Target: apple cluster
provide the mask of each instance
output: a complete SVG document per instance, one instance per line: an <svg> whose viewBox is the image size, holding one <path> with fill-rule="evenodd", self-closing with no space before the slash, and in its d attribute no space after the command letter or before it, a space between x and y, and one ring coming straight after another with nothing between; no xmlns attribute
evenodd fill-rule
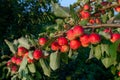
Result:
<svg viewBox="0 0 120 80"><path fill-rule="evenodd" d="M96 8L89 3L85 3L84 6L83 4L78 14L79 17L81 21L83 20L87 20L89 24L93 25L94 24L101 24L102 22L101 17L101 13L103 15L107 13L107 10L98 8ZM99 4L101 5L97 5L103 7L111 6L112 2L104 1L103 1ZM113 11L120 12L120 5L117 6L117 4L113 9L115 10ZM120 0L117 0L117 3L120 4ZM96 12L93 11L96 10ZM93 2L94 4L94 1Z"/></svg>
<svg viewBox="0 0 120 80"><path fill-rule="evenodd" d="M110 36L110 41L113 43L117 41L118 40L120 40L120 34L118 33L113 33L111 29L112 28L106 28L106 30L105 28L103 32L108 33Z"/></svg>
<svg viewBox="0 0 120 80"><path fill-rule="evenodd" d="M75 25L75 26L67 31L66 30L66 34L57 38L56 40L52 42L50 46L52 51L58 51L58 50L63 53L65 53L69 51L69 49L76 50L81 47L87 47L91 44L95 44L93 45L100 43L101 39L101 36L98 34L94 32L93 32L89 34L85 33L84 29L83 27L79 25ZM118 33L113 33L111 29L109 28L107 28L102 31L110 35L110 42L114 43L115 42L118 40L120 40L120 34ZM43 37L42 37L37 41L39 41L39 45L43 46L47 43L47 39Z"/></svg>
<svg viewBox="0 0 120 80"><path fill-rule="evenodd" d="M7 63L7 67L9 67L10 68L12 73L13 73L17 72L24 57L28 58L27 59L28 64L32 63L36 60L38 60L43 57L43 53L42 50L36 49L34 50L32 55L33 57L34 58L30 58L29 55L29 50L22 46L20 48L19 46L17 52Z"/></svg>
<svg viewBox="0 0 120 80"><path fill-rule="evenodd" d="M87 47L91 44L98 44L101 40L101 38L99 34L95 33L88 34L86 33L85 32L83 27L79 25L75 25L73 28L68 30L64 36L61 36L56 39L56 40L51 43L51 50L54 51L60 50L60 52L64 53L69 51L69 49L76 50L82 46L83 47ZM39 38L39 43L41 46L45 45L45 44L47 41L47 39L42 37L43 38Z"/></svg>
<svg viewBox="0 0 120 80"><path fill-rule="evenodd" d="M87 47L92 44L95 45L96 45L101 42L101 36L98 34L94 32L93 32L89 34L85 33L84 29L83 27L79 25L75 25L75 26L67 31L66 31L65 35L60 36L51 43L49 48L53 51L60 51L62 53L67 53L70 49L75 50L79 49L81 47ZM28 64L32 63L40 59L41 58L46 58L46 57L43 50L42 49L42 48L47 42L48 41L47 38L43 37L40 37L38 40L39 46L41 46L41 49L37 48L38 49L34 49L33 53L32 51L32 57L33 57L32 59L29 55L29 50L22 46L18 47L18 49L15 55L7 62L7 66L10 68L13 73L17 71L19 68L22 61L25 56L27 59ZM113 33L111 29L110 28L106 28L103 32L107 33L111 35L110 41L113 43L117 41L118 40L120 40L120 34L118 33Z"/></svg>
<svg viewBox="0 0 120 80"><path fill-rule="evenodd" d="M98 14L94 14L95 18L94 16L93 18L90 12L92 11L92 6L91 8L90 4L86 4L88 3L84 4L83 9L80 11L79 16L81 20L89 20L87 21L91 24L96 24L94 23L99 24L101 23L100 17L99 19L100 15L101 14L96 13ZM103 10L102 12L104 12Z"/></svg>

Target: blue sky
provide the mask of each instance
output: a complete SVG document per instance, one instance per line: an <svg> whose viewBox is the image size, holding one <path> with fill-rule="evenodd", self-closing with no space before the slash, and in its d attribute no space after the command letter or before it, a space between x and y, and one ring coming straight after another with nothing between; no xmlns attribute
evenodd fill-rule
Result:
<svg viewBox="0 0 120 80"><path fill-rule="evenodd" d="M61 5L64 6L69 7L70 4L72 4L78 0L60 0Z"/></svg>

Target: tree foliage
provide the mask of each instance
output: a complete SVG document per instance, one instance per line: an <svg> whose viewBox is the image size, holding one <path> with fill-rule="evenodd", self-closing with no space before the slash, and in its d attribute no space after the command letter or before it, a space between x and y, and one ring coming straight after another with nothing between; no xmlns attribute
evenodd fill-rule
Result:
<svg viewBox="0 0 120 80"><path fill-rule="evenodd" d="M12 53L10 57L6 55L1 55L2 63L0 64L1 72L4 72L0 78L3 79L10 79L14 80L19 79L31 80L35 79L40 80L93 80L119 80L120 78L120 32L119 17L120 7L120 0L115 1L109 0L103 1L105 0L79 0L68 8L62 7L56 1L46 0L27 0L23 1L10 1L20 7L15 7L15 5L11 5L13 10L18 10L11 14L16 17L10 19L13 19L10 24L11 28L10 29L12 33L13 37L9 38L9 35L5 36L4 41L8 45L9 49ZM5 32L9 29L7 25ZM16 40L9 41L8 39L14 39ZM14 35L13 33L14 29L16 29ZM20 32L18 31L18 27L20 28ZM118 15L115 15L117 11ZM7 62L7 66L5 65Z"/></svg>

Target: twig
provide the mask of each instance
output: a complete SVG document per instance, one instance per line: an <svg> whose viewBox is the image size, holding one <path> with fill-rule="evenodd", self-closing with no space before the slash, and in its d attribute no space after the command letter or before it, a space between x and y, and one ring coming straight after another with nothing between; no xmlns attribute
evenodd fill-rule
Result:
<svg viewBox="0 0 120 80"><path fill-rule="evenodd" d="M120 24L100 24L96 25L92 25L82 26L85 28L120 28Z"/></svg>
<svg viewBox="0 0 120 80"><path fill-rule="evenodd" d="M120 24L99 24L97 25L91 25L83 26L84 29L94 29L92 30L99 28L120 28ZM63 36L66 32L68 30L66 30L60 33L55 35L54 37L56 38L60 36Z"/></svg>
<svg viewBox="0 0 120 80"><path fill-rule="evenodd" d="M98 9L100 11L108 9L113 7L120 6L120 4L113 4L109 6L104 7L106 8Z"/></svg>

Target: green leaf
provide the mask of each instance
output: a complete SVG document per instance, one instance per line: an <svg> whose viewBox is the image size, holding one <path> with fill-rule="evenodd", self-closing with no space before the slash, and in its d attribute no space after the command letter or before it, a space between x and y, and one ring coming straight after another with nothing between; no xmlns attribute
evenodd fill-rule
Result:
<svg viewBox="0 0 120 80"><path fill-rule="evenodd" d="M102 59L102 62L106 68L110 67L113 63L111 60L111 58L106 58Z"/></svg>
<svg viewBox="0 0 120 80"><path fill-rule="evenodd" d="M19 77L20 79L27 76L28 74L28 68L24 68L26 69L21 70L18 75L18 79Z"/></svg>
<svg viewBox="0 0 120 80"><path fill-rule="evenodd" d="M98 33L107 39L110 39L111 37L112 36L108 33L101 31Z"/></svg>
<svg viewBox="0 0 120 80"><path fill-rule="evenodd" d="M75 60L77 58L78 54L78 52L74 51L72 56L71 59Z"/></svg>
<svg viewBox="0 0 120 80"><path fill-rule="evenodd" d="M108 15L106 14L105 14L101 16L103 23L106 23L108 19Z"/></svg>
<svg viewBox="0 0 120 80"><path fill-rule="evenodd" d="M94 48L95 50L94 56L99 60L101 57L101 52L102 54L101 50L101 46L99 45L98 45Z"/></svg>
<svg viewBox="0 0 120 80"><path fill-rule="evenodd" d="M82 22L81 20L79 24L83 26L85 26L88 22L88 20L82 20Z"/></svg>
<svg viewBox="0 0 120 80"><path fill-rule="evenodd" d="M113 0L108 0L108 2L113 2Z"/></svg>
<svg viewBox="0 0 120 80"><path fill-rule="evenodd" d="M11 80L17 80L17 75L13 75L15 76L12 76Z"/></svg>
<svg viewBox="0 0 120 80"><path fill-rule="evenodd" d="M117 55L117 49L120 42L120 40L118 41L117 41L114 43L110 45L109 50L112 61L116 61Z"/></svg>
<svg viewBox="0 0 120 80"><path fill-rule="evenodd" d="M68 57L67 53L61 53L60 58L61 56L62 61L67 64L68 64Z"/></svg>
<svg viewBox="0 0 120 80"><path fill-rule="evenodd" d="M28 57L31 59L33 59L33 51L29 51Z"/></svg>
<svg viewBox="0 0 120 80"><path fill-rule="evenodd" d="M117 70L115 66L112 66L111 69L112 74L116 75L114 74L116 74L116 70Z"/></svg>
<svg viewBox="0 0 120 80"><path fill-rule="evenodd" d="M101 47L102 55L104 55L104 51L108 56L110 55L109 50L109 45L107 44L101 44Z"/></svg>
<svg viewBox="0 0 120 80"><path fill-rule="evenodd" d="M44 73L46 76L50 77L51 71L50 67L49 66L45 60L44 59L40 59L39 61Z"/></svg>
<svg viewBox="0 0 120 80"><path fill-rule="evenodd" d="M19 44L18 40L15 39L13 42L13 44L17 46L17 48Z"/></svg>
<svg viewBox="0 0 120 80"><path fill-rule="evenodd" d="M58 51L57 51L53 53L51 53L50 58L50 66L52 70L55 70L59 68L60 66L60 53L59 55Z"/></svg>
<svg viewBox="0 0 120 80"><path fill-rule="evenodd" d="M66 76L66 80L72 80L71 76Z"/></svg>
<svg viewBox="0 0 120 80"><path fill-rule="evenodd" d="M27 78L25 77L23 77L22 80L27 80Z"/></svg>
<svg viewBox="0 0 120 80"><path fill-rule="evenodd" d="M62 19L57 19L56 21L57 25L56 30L60 30L59 31L63 30L63 26L62 28L64 22L63 21Z"/></svg>
<svg viewBox="0 0 120 80"><path fill-rule="evenodd" d="M20 72L25 69L27 64L27 60L26 56L24 56L22 61L20 65L20 67L18 71L19 72Z"/></svg>
<svg viewBox="0 0 120 80"><path fill-rule="evenodd" d="M56 19L56 23L59 25L63 24L63 20L61 19Z"/></svg>
<svg viewBox="0 0 120 80"><path fill-rule="evenodd" d="M18 39L18 41L20 44L20 46L22 46L28 49L30 48L30 44L28 40L26 38L22 37Z"/></svg>
<svg viewBox="0 0 120 80"><path fill-rule="evenodd" d="M71 58L73 53L72 54L72 49L70 49L69 52L68 57Z"/></svg>
<svg viewBox="0 0 120 80"><path fill-rule="evenodd" d="M70 12L71 16L74 20L75 22L76 20L76 24L78 22L79 18L76 14L77 14L71 4L70 7Z"/></svg>
<svg viewBox="0 0 120 80"><path fill-rule="evenodd" d="M5 39L6 44L7 44L10 49L11 52L15 54L17 50L17 47L12 43Z"/></svg>
<svg viewBox="0 0 120 80"><path fill-rule="evenodd" d="M35 73L36 72L36 68L34 63L30 63L32 64L28 64L29 71L32 73Z"/></svg>
<svg viewBox="0 0 120 80"><path fill-rule="evenodd" d="M42 78L42 76L39 71L36 71L36 78L37 80L41 80Z"/></svg>
<svg viewBox="0 0 120 80"><path fill-rule="evenodd" d="M47 41L47 43L41 48L46 49L49 45L50 47L51 43L56 39L54 38L51 39Z"/></svg>
<svg viewBox="0 0 120 80"><path fill-rule="evenodd" d="M94 48L91 44L91 50L90 51L88 60L94 57Z"/></svg>
<svg viewBox="0 0 120 80"><path fill-rule="evenodd" d="M113 15L114 17L114 11L113 10L109 10L108 15L108 16L110 19Z"/></svg>
<svg viewBox="0 0 120 80"><path fill-rule="evenodd" d="M54 14L58 17L69 17L70 16L68 12L66 11L56 3L55 4L52 0L51 4L52 3Z"/></svg>
<svg viewBox="0 0 120 80"><path fill-rule="evenodd" d="M29 68L24 68L26 69L21 70L18 75L18 78L22 79L26 79L28 76L28 72L29 74L28 69Z"/></svg>

